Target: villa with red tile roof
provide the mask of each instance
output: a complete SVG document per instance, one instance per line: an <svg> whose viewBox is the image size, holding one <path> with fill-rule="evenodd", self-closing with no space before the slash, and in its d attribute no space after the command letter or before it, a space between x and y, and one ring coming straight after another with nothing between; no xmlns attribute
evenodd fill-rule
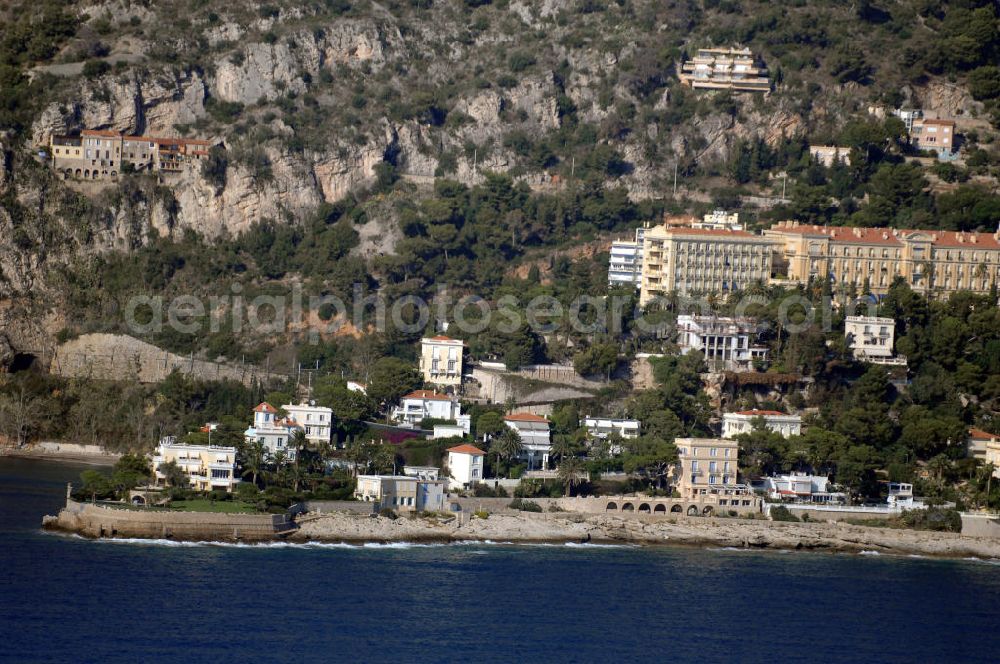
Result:
<svg viewBox="0 0 1000 664"><path fill-rule="evenodd" d="M68 179L82 179L86 180L115 179L127 169L139 172L179 173L186 168L198 165L207 155L212 142L207 140L148 136L128 136L116 131L102 130L82 130L78 136L49 136L49 150L53 169Z"/></svg>
<svg viewBox="0 0 1000 664"><path fill-rule="evenodd" d="M449 474L448 485L449 490L458 490L470 488L484 478L484 467L485 451L469 444L464 444L447 449L447 466Z"/></svg>
<svg viewBox="0 0 1000 664"><path fill-rule="evenodd" d="M753 409L723 414L722 438L731 439L738 435L749 433L753 430L753 419L762 417L768 429L787 438L791 436L801 434L801 417L797 415L791 415L778 411Z"/></svg>
<svg viewBox="0 0 1000 664"><path fill-rule="evenodd" d="M948 295L957 291L989 292L993 284L1000 284L1000 232L986 233L878 228L829 227L786 221L773 226L763 234L776 243L775 272L779 283L783 280L806 284L811 280L829 280L834 288L863 287L867 284L873 294L885 294L897 276L903 279L917 292Z"/></svg>

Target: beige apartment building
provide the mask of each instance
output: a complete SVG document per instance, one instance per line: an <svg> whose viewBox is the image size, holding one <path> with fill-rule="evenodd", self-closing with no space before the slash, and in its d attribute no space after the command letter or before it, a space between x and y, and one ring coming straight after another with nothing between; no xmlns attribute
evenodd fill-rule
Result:
<svg viewBox="0 0 1000 664"><path fill-rule="evenodd" d="M697 293L724 293L742 290L756 282L767 283L772 271L773 243L771 239L736 230L659 226L646 231L643 247L643 258L640 291L640 305L645 305L658 296L670 293L688 294Z"/></svg>
<svg viewBox="0 0 1000 664"><path fill-rule="evenodd" d="M747 486L737 484L739 444L735 441L726 439L679 438L674 441L678 451L678 462L675 473L676 482L675 487L683 499L695 499L699 496L712 495L743 495L751 492Z"/></svg>
<svg viewBox="0 0 1000 664"><path fill-rule="evenodd" d="M441 385L460 386L462 378L464 343L461 339L454 339L441 335L421 339L421 352L419 364L425 382Z"/></svg>
<svg viewBox="0 0 1000 664"><path fill-rule="evenodd" d="M740 91L768 91L770 87L767 69L757 66L753 54L749 48L700 48L695 57L683 63L679 75L680 81L694 89L726 89Z"/></svg>
<svg viewBox="0 0 1000 664"><path fill-rule="evenodd" d="M771 227L763 233L778 244L777 270L786 272L777 277L800 283L807 283L810 279L829 280L835 286L862 288L867 283L873 294L885 294L896 277L902 277L917 292L946 294L961 290L985 293L996 283L1000 283L1000 233L980 233L882 228L827 227L786 221Z"/></svg>
<svg viewBox="0 0 1000 664"><path fill-rule="evenodd" d="M98 130L82 130L79 136L50 136L49 147L53 169L67 178L91 180L117 178L124 165L129 164L138 172L180 173L187 166L198 163L207 156L211 142L206 140L144 136L126 136L114 131Z"/></svg>
<svg viewBox="0 0 1000 664"><path fill-rule="evenodd" d="M174 463L187 475L191 488L200 491L224 490L230 493L240 480L236 472L236 448L227 446L189 445L178 443L172 436L162 439L152 460L156 485L163 483L166 478L163 469L164 464Z"/></svg>

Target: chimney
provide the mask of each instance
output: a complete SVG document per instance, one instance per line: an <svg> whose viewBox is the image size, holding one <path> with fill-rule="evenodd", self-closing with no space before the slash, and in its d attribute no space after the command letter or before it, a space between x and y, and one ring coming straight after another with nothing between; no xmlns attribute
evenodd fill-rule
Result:
<svg viewBox="0 0 1000 664"><path fill-rule="evenodd" d="M857 238L861 238L862 234L862 232L860 228L856 227L853 230L853 235Z"/></svg>
<svg viewBox="0 0 1000 664"><path fill-rule="evenodd" d="M883 240L887 240L888 238L888 233L884 232L882 234L882 238Z"/></svg>

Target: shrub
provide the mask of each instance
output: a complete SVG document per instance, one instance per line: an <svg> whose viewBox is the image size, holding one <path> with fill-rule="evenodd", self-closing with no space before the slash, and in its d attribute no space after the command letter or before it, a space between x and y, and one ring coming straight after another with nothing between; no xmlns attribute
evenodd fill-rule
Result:
<svg viewBox="0 0 1000 664"><path fill-rule="evenodd" d="M799 518L790 512L786 506L775 506L770 509L770 514L772 521L795 522L799 522Z"/></svg>
<svg viewBox="0 0 1000 664"><path fill-rule="evenodd" d="M899 518L900 523L906 527L918 530L961 533L962 527L961 515L957 510L944 508L931 508L920 510L905 510Z"/></svg>
<svg viewBox="0 0 1000 664"><path fill-rule="evenodd" d="M474 517L481 519L485 519L484 520L489 518L489 512L485 510L479 510L474 513Z"/></svg>
<svg viewBox="0 0 1000 664"><path fill-rule="evenodd" d="M102 60L88 60L84 65L82 71L83 75L88 78L96 78L110 71L111 67L108 63Z"/></svg>
<svg viewBox="0 0 1000 664"><path fill-rule="evenodd" d="M388 518L394 520L399 518L396 512L390 508L385 507L379 510L378 514L382 517Z"/></svg>
<svg viewBox="0 0 1000 664"><path fill-rule="evenodd" d="M543 511L540 505L532 501L519 498L514 498L508 505L509 508L527 512L541 512Z"/></svg>

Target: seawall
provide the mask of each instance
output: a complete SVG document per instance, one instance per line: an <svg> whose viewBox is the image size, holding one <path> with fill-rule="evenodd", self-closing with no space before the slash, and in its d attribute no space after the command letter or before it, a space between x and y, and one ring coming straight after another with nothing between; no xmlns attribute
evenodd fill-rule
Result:
<svg viewBox="0 0 1000 664"><path fill-rule="evenodd" d="M203 541L262 541L276 539L290 534L297 528L287 515L255 514L236 514L119 508L78 502L68 499L66 505L57 516L45 516L43 525L46 529L66 531L89 537L157 538Z"/></svg>

